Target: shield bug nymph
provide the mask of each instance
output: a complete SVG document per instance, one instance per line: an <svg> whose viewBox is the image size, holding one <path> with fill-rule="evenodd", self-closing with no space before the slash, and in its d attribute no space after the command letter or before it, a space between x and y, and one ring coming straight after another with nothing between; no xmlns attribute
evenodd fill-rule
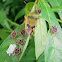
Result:
<svg viewBox="0 0 62 62"><path fill-rule="evenodd" d="M21 35L25 35L26 33L25 34L25 29L21 31Z"/></svg>
<svg viewBox="0 0 62 62"><path fill-rule="evenodd" d="M14 38L17 36L16 30L15 32L14 30L11 34L11 37Z"/></svg>
<svg viewBox="0 0 62 62"><path fill-rule="evenodd" d="M38 14L41 14L41 10L39 8L37 11Z"/></svg>
<svg viewBox="0 0 62 62"><path fill-rule="evenodd" d="M18 45L21 44L25 43L24 42L24 39L22 39L18 41Z"/></svg>
<svg viewBox="0 0 62 62"><path fill-rule="evenodd" d="M37 25L37 21L38 17L37 16L33 14L28 14L30 15L27 15L25 22L25 30L27 34L32 34L30 33L34 32L35 28Z"/></svg>
<svg viewBox="0 0 62 62"><path fill-rule="evenodd" d="M15 51L15 55L18 55L20 52L20 48L16 48Z"/></svg>
<svg viewBox="0 0 62 62"><path fill-rule="evenodd" d="M57 27L55 26L54 25L52 29L53 33L56 33L57 31Z"/></svg>

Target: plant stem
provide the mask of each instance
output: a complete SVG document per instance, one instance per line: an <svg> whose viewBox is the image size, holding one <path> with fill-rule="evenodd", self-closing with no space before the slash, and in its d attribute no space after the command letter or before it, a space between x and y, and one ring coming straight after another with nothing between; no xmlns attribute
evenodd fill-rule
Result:
<svg viewBox="0 0 62 62"><path fill-rule="evenodd" d="M62 21L58 19L57 18L58 22L62 23Z"/></svg>
<svg viewBox="0 0 62 62"><path fill-rule="evenodd" d="M13 31L11 30L0 29L1 30L11 33Z"/></svg>
<svg viewBox="0 0 62 62"><path fill-rule="evenodd" d="M30 37L30 35L29 33L27 40L23 49L23 51L19 59L19 62L20 62L26 49L28 45Z"/></svg>
<svg viewBox="0 0 62 62"><path fill-rule="evenodd" d="M11 23L13 25L18 26L20 25L16 23L7 18L7 21Z"/></svg>
<svg viewBox="0 0 62 62"><path fill-rule="evenodd" d="M3 30L10 33L13 31L7 30Z"/></svg>

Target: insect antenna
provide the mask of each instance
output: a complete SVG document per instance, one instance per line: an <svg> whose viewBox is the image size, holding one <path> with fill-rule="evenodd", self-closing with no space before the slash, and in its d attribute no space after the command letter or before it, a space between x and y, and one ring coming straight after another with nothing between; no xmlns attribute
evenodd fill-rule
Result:
<svg viewBox="0 0 62 62"><path fill-rule="evenodd" d="M25 1L24 1L25 5L29 2Z"/></svg>

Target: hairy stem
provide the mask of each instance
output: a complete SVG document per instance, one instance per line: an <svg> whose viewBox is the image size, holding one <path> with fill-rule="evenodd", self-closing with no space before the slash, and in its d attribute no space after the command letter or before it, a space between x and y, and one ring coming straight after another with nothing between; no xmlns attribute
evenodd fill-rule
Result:
<svg viewBox="0 0 62 62"><path fill-rule="evenodd" d="M28 45L30 37L30 35L29 33L27 40L23 49L23 51L19 59L19 62L20 62L26 49Z"/></svg>
<svg viewBox="0 0 62 62"><path fill-rule="evenodd" d="M7 21L11 23L11 24L15 26L19 26L20 25L16 23L7 18Z"/></svg>

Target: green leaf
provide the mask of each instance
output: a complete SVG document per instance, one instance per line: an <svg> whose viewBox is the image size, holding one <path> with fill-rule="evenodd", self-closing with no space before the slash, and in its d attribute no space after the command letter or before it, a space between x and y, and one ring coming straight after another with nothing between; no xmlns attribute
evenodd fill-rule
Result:
<svg viewBox="0 0 62 62"><path fill-rule="evenodd" d="M47 30L45 20L44 21L41 17L38 21L37 26L35 30L35 49L36 59L38 59L38 58L43 52L46 44L47 34Z"/></svg>
<svg viewBox="0 0 62 62"><path fill-rule="evenodd" d="M61 6L62 6L62 0L48 0L52 7ZM62 10L59 10L57 11L62 21Z"/></svg>
<svg viewBox="0 0 62 62"><path fill-rule="evenodd" d="M5 11L1 10L0 11L0 24L6 29L12 30L11 29L6 19L7 18L6 15Z"/></svg>
<svg viewBox="0 0 62 62"><path fill-rule="evenodd" d="M62 10L62 6L56 6L51 9L54 11Z"/></svg>
<svg viewBox="0 0 62 62"><path fill-rule="evenodd" d="M6 38L0 46L0 50L1 48L0 53L0 59L1 57L0 62L12 62L10 61L15 62L15 61L18 62L19 56L20 58L21 53L17 56L9 56L6 52L8 48L10 45L11 44L17 44L19 40L23 38L25 40L23 45L19 46L20 48L21 46L21 51L22 51L27 38L27 34L26 36L20 36L20 33L19 33L17 37L14 39L11 38L11 34ZM19 30L21 30L26 26L24 25L20 25L22 26L18 26L15 30L17 32L19 32ZM4 59L4 60L3 61L3 59Z"/></svg>
<svg viewBox="0 0 62 62"><path fill-rule="evenodd" d="M62 62L62 40L59 38L54 34L52 36L50 33L48 34L47 45L45 51L45 62Z"/></svg>
<svg viewBox="0 0 62 62"><path fill-rule="evenodd" d="M60 30L61 28L54 14L52 10L47 4L44 0L41 1L41 0L40 1L41 3L40 2L41 5L42 17L48 21L49 25L50 26L54 26L54 25L58 27Z"/></svg>
<svg viewBox="0 0 62 62"><path fill-rule="evenodd" d="M39 57L37 61L38 62L45 62L45 58L44 51Z"/></svg>
<svg viewBox="0 0 62 62"><path fill-rule="evenodd" d="M26 4L26 8L25 12L26 16L28 15L32 8L34 4L34 2L30 2Z"/></svg>
<svg viewBox="0 0 62 62"><path fill-rule="evenodd" d="M25 8L24 8L20 10L17 14L15 18L15 21L19 18L23 16L25 13Z"/></svg>
<svg viewBox="0 0 62 62"><path fill-rule="evenodd" d="M0 36L2 40L3 42L9 34L8 35L4 29L0 29Z"/></svg>
<svg viewBox="0 0 62 62"><path fill-rule="evenodd" d="M40 1L41 8L42 14L42 16L44 19L48 21L49 25L50 27L51 25L51 27L55 25L56 26L60 29L61 29L61 28L54 14L52 10L44 0L41 1L41 0Z"/></svg>

